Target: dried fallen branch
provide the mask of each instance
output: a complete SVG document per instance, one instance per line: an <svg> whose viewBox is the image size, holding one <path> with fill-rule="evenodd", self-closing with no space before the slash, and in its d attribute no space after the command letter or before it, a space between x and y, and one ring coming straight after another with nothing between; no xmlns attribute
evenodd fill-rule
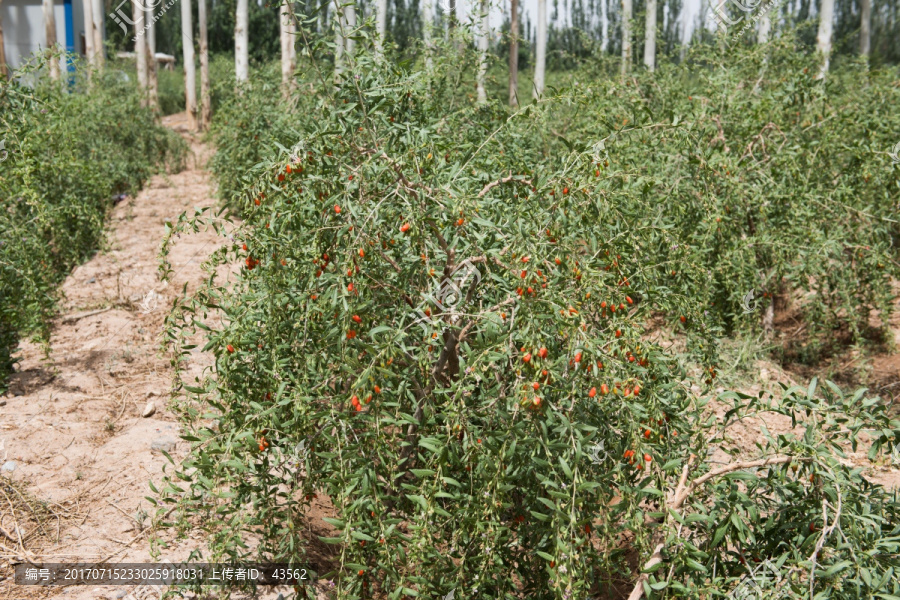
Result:
<svg viewBox="0 0 900 600"><path fill-rule="evenodd" d="M803 462L811 462L812 458L782 457L776 457L735 463L710 471L694 480L689 485L685 486L689 469L696 456L692 455L684 468L679 483L671 497L666 503L666 509L675 511L681 508L689 496L698 488L710 480L725 474L741 470L779 464L789 463L794 461ZM644 596L644 584L649 578L647 571L663 560L662 553L664 536L662 525L653 537L656 544L652 555L642 568L642 572L627 600L638 600Z"/></svg>
<svg viewBox="0 0 900 600"><path fill-rule="evenodd" d="M68 323L75 322L81 319L85 318L99 314L112 310L113 307L106 307L108 308L99 309L76 314L72 315L68 315L62 318L61 323Z"/></svg>

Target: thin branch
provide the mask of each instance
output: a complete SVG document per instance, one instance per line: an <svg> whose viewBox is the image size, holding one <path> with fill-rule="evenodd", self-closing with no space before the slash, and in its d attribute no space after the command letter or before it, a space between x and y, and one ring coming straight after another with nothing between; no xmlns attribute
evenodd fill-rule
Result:
<svg viewBox="0 0 900 600"><path fill-rule="evenodd" d="M830 526L828 523L827 512L828 502L824 498L822 502L823 512L823 531L821 536L817 543L813 552L809 559L811 563L810 569L809 584L810 600L812 600L814 595L814 586L817 557L823 546L827 538L834 530L838 526L842 510L842 497L840 492L840 488L835 481L835 487L837 494L837 504L835 514Z"/></svg>
<svg viewBox="0 0 900 600"><path fill-rule="evenodd" d="M517 183L529 186L533 186L532 180L528 179L517 178L511 175L510 176L493 181L487 184L478 194L478 198L482 198L486 193L496 186L510 182Z"/></svg>

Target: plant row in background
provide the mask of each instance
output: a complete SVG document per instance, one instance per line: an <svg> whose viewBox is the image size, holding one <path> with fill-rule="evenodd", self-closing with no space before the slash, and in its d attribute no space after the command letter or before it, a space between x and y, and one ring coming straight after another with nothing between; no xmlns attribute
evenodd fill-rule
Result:
<svg viewBox="0 0 900 600"><path fill-rule="evenodd" d="M44 85L33 88L18 84L16 78L0 81L0 120L4 149L0 170L0 196L4 200L0 216L0 388L4 390L21 334L46 339L59 295L58 285L71 268L91 256L102 243L105 218L116 195L135 192L149 176L167 166L178 167L187 149L179 137L156 124L150 112L142 108L135 89L111 75L96 74L90 87L80 80L70 92Z"/></svg>
<svg viewBox="0 0 900 600"><path fill-rule="evenodd" d="M186 396L177 404L193 451L159 489L164 503L180 502L180 524L208 532L209 560L255 558L303 563L310 534L305 519L314 498L323 494L331 505L333 562L322 567L339 598L457 597L584 599L629 582L650 597L718 597L734 589L756 564L775 565L784 598L890 597L898 595L899 501L840 460L864 429L873 441L872 456L900 441L900 424L863 391L847 396L831 383L752 397L732 392L718 396L731 410L719 421L692 389L688 368L700 369L708 392L718 375L717 338L748 320L735 310L746 283L771 295L807 289L807 302L845 325L859 322L861 310L885 309L887 275L897 273L890 210L897 202L896 173L872 150L887 140L890 103L897 93L887 75L848 72L824 90L810 79L784 42L764 61L752 54L698 54L692 65L623 84L582 73L569 90L513 113L499 105L473 105L460 90L462 56L449 48L431 72L410 72L361 56L340 82L281 105L272 89L248 89L219 115L217 170L224 203L244 219L228 244L210 258L208 284L170 314L167 331L180 366L202 330L215 363L200 379L181 382ZM757 460L723 467L707 459L712 449L740 452L724 429L740 419L773 414L790 417L801 433L760 434ZM866 123L851 125L852 80L870 87ZM221 222L203 209L181 218L171 233ZM682 355L647 332L651 322L688 342ZM831 120L867 134L838 144ZM869 255L837 261L859 247L865 230ZM648 569L639 580L632 569L635 549ZM223 265L240 265L240 271L223 280ZM863 172L884 183L869 191ZM833 304L839 294L853 295L845 307ZM748 65L726 71L723 59Z"/></svg>

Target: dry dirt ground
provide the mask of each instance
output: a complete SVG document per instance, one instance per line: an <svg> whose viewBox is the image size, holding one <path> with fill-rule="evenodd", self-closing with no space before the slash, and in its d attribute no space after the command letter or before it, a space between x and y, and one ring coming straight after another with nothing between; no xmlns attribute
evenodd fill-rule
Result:
<svg viewBox="0 0 900 600"><path fill-rule="evenodd" d="M181 236L169 257L174 273L168 286L159 283L157 256L167 220L174 222L183 210L214 204L209 173L204 169L211 149L187 132L184 115L174 115L163 122L188 138L193 153L184 172L153 178L142 192L115 207L110 222L107 247L71 274L62 288L66 296L53 331L49 352L36 344L23 343L22 359L8 395L0 401L0 545L0 599L62 598L76 600L125 598L134 588L112 587L26 588L12 584L12 561L26 559L37 562L70 561L152 562L150 535L165 541L159 560L181 561L202 544L199 536L178 540L170 533L147 530L153 508L144 497L153 495L147 481L160 481L166 460L153 446L169 448L175 461L184 456L187 444L179 439L179 424L166 407L173 375L167 357L159 352L165 310L186 283L189 295L203 279L201 263L221 242L210 232ZM883 392L899 394L900 356L878 356L871 362L873 375L888 386ZM900 486L900 463L870 464L862 449L848 459L867 468L867 476L890 486ZM759 375L747 393L774 388L775 381L804 384L769 361L757 363ZM759 423L747 420L730 431L737 446L750 453L759 434ZM775 433L791 429L787 419L773 419L766 424ZM206 363L199 353L191 360L190 371L199 372ZM317 505L312 521L329 509ZM900 317L893 328L900 346ZM281 590L268 589L262 598L273 597ZM144 416L150 402L156 412ZM316 595L325 598L324 583Z"/></svg>
<svg viewBox="0 0 900 600"><path fill-rule="evenodd" d="M68 562L73 561L152 562L148 538L153 534L168 542L159 560L185 560L200 538L180 540L146 529L154 509L143 497L153 495L147 481L159 482L166 459L154 446L166 448L176 461L186 453L186 443L178 438L179 424L166 407L172 379L168 358L160 353L160 335L166 310L186 282L190 294L202 280L201 262L222 242L212 232L181 236L169 257L174 273L168 286L159 281L157 256L167 220L175 222L182 211L214 203L209 174L204 168L211 149L187 132L185 116L174 115L163 122L189 139L192 152L184 172L154 177L136 197L129 197L114 208L109 225L107 246L72 272L63 285L64 300L51 337L49 357L41 346L25 342L9 394L0 401L0 463L7 465L0 476L0 567L0 599L49 598L77 600L124 597L133 588L111 587L26 588L12 584L11 560L24 557L37 562ZM204 366L199 356L192 362L191 371ZM151 416L143 416L151 402L155 411Z"/></svg>

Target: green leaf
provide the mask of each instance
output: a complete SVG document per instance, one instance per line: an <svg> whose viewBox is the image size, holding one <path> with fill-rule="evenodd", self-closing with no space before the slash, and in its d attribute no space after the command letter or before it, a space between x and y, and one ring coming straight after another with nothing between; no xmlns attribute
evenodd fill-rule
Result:
<svg viewBox="0 0 900 600"><path fill-rule="evenodd" d="M553 511L558 511L559 509L557 505L550 500L542 497L538 497L537 500Z"/></svg>
<svg viewBox="0 0 900 600"><path fill-rule="evenodd" d="M337 545L343 543L343 538L335 537L330 537L316 536L319 540L326 544Z"/></svg>
<svg viewBox="0 0 900 600"><path fill-rule="evenodd" d="M703 565L695 560L687 557L686 561L686 565L691 569L698 572L707 573L707 568Z"/></svg>
<svg viewBox="0 0 900 600"><path fill-rule="evenodd" d="M561 466L567 477L571 479L573 477L573 473L571 469L565 460L561 455L559 458L559 462Z"/></svg>
<svg viewBox="0 0 900 600"><path fill-rule="evenodd" d="M839 562L825 570L822 576L826 578L829 578L842 571L853 564L851 561L844 560Z"/></svg>
<svg viewBox="0 0 900 600"><path fill-rule="evenodd" d="M406 497L419 505L423 510L427 510L428 507L426 499L421 495L413 495L407 494Z"/></svg>
<svg viewBox="0 0 900 600"><path fill-rule="evenodd" d="M342 530L346 527L346 523L342 520L329 517L323 517L322 520L340 530Z"/></svg>

